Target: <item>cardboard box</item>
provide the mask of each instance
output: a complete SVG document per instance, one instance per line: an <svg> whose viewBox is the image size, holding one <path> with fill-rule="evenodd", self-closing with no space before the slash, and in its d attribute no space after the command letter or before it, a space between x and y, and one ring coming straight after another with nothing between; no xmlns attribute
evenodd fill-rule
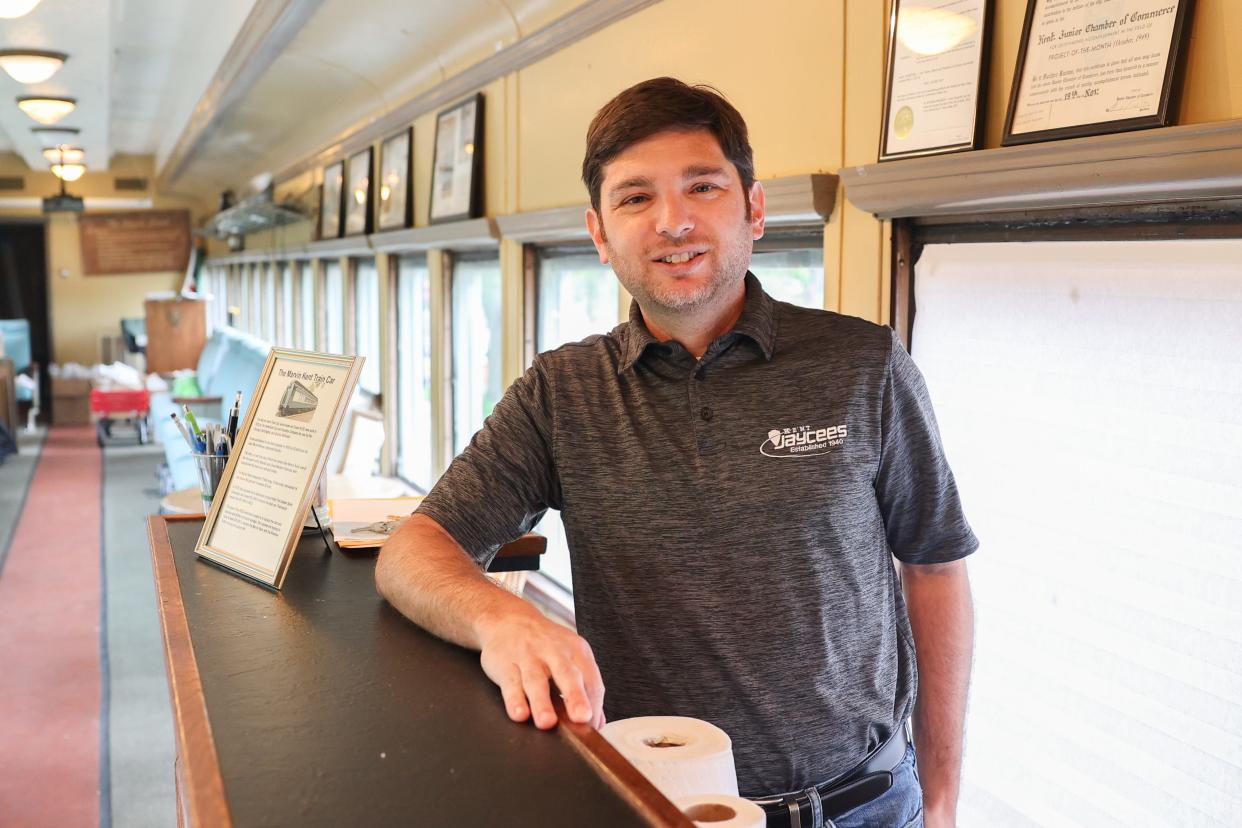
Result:
<svg viewBox="0 0 1242 828"><path fill-rule="evenodd" d="M54 425L87 425L91 424L90 403L91 380L82 378L72 378L52 377L52 421Z"/></svg>

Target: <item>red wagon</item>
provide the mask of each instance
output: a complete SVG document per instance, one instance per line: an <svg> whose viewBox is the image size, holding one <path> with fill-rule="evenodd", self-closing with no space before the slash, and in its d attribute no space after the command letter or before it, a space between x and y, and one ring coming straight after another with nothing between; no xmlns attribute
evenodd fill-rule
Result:
<svg viewBox="0 0 1242 828"><path fill-rule="evenodd" d="M124 421L133 425L140 445L148 441L149 392L144 389L117 389L107 390L95 388L90 393L90 407L92 418L96 425L98 444L103 447L105 439L112 436L112 425L118 421Z"/></svg>

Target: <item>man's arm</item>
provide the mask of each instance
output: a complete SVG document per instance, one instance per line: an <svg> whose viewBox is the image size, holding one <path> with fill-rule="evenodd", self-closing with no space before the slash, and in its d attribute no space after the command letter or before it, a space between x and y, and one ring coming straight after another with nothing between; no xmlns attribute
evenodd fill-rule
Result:
<svg viewBox="0 0 1242 828"><path fill-rule="evenodd" d="M403 521L382 548L376 568L376 589L400 612L431 633L460 646L481 651L481 663L487 676L501 688L508 715L515 721L524 721L533 713L534 724L543 729L552 728L557 720L551 701L549 679L554 680L572 720L603 725L603 684L589 644L570 630L544 617L535 607L489 580L464 550L435 520L417 513Z"/></svg>
<svg viewBox="0 0 1242 828"><path fill-rule="evenodd" d="M973 648L973 607L965 559L941 564L901 564L903 589L916 647L919 680L917 701L914 714L914 736L924 796L925 824L930 828L941 828L955 825L961 766L965 715Z"/></svg>

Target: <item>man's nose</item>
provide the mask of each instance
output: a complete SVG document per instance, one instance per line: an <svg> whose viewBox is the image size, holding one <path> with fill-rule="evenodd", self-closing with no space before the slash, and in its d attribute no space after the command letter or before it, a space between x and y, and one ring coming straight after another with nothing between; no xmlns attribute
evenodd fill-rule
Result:
<svg viewBox="0 0 1242 828"><path fill-rule="evenodd" d="M671 238L680 238L694 229L693 219L689 207L680 196L674 196L662 199L657 218L657 232Z"/></svg>

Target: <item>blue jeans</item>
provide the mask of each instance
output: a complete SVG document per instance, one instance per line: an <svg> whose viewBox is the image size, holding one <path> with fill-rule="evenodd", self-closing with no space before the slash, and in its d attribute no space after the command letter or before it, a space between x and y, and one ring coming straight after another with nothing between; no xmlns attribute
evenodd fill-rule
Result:
<svg viewBox="0 0 1242 828"><path fill-rule="evenodd" d="M915 761L913 745L908 748L903 760L893 771L893 786L882 795L847 812L833 822L838 828L923 828L923 805L922 792Z"/></svg>

